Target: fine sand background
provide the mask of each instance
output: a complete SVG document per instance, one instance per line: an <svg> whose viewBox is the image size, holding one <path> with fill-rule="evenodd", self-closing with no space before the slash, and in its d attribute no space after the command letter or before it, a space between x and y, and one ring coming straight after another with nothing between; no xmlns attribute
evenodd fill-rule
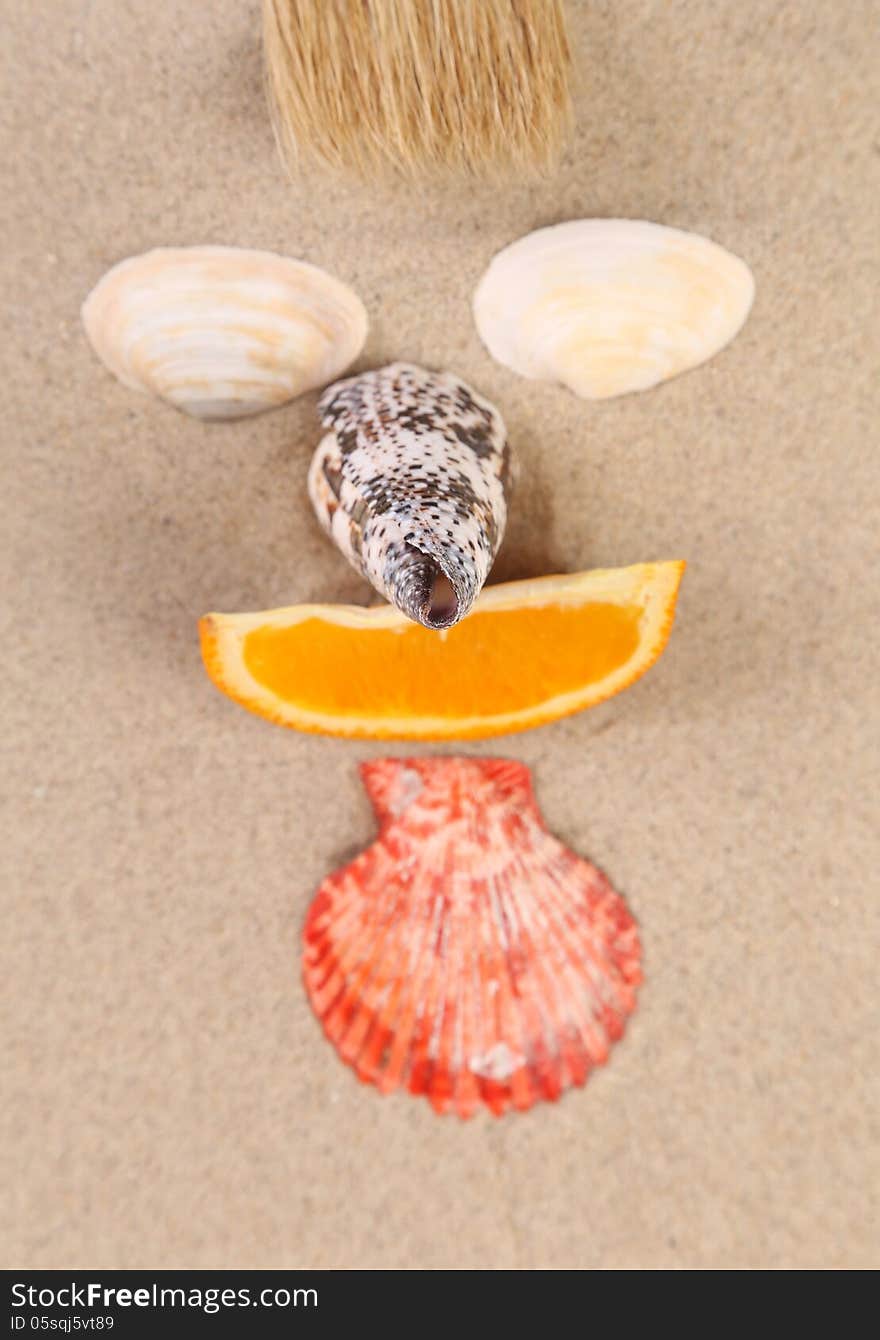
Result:
<svg viewBox="0 0 880 1340"><path fill-rule="evenodd" d="M120 0L4 3L2 266L5 369L4 831L6 1035L3 1185L14 1190L2 1263L24 1267L846 1267L878 1265L877 1052L877 685L877 324L876 6L869 0L621 0L570 5L581 86L577 135L555 177L539 184L372 190L311 175L291 185L280 170L262 97L256 1ZM230 426L202 426L117 385L88 350L78 305L110 264L155 245L206 242L268 247L325 265L358 288L373 319L364 366L400 357L455 369L502 406L526 479L494 574L499 578L679 556L689 561L676 630L663 661L625 696L558 725L469 749L526 760L551 828L606 868L641 922L647 965L639 1012L610 1066L554 1108L464 1125L405 1095L383 1099L357 1082L322 1039L298 980L298 937L307 903L322 876L375 831L355 765L387 748L298 736L246 714L212 689L198 659L197 616L312 599L362 601L367 591L318 531L302 483L317 431L313 396L272 415ZM757 278L757 303L742 336L712 363L645 395L594 405L507 373L482 350L469 315L470 293L493 251L534 227L583 215L645 217L705 233L749 260Z"/></svg>

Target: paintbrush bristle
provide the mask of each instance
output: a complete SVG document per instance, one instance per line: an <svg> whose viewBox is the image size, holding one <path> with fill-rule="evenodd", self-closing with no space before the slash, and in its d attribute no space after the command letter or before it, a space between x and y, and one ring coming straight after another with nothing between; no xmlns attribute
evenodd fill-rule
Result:
<svg viewBox="0 0 880 1340"><path fill-rule="evenodd" d="M562 0L264 0L264 41L267 79L278 141L289 163L305 157L370 176L388 167L410 175L434 169L457 169L490 173L550 166L559 154L570 119L568 72L570 58Z"/></svg>

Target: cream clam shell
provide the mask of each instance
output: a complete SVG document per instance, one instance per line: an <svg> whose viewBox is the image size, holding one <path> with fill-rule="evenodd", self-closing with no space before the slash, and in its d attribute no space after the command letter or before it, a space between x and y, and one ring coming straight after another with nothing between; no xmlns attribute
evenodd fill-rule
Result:
<svg viewBox="0 0 880 1340"><path fill-rule="evenodd" d="M367 315L362 302L348 286L316 266L267 252L220 246L157 249L121 262L104 275L85 302L81 314L89 340L101 361L127 387L162 398L181 410L200 419L233 419L262 412L336 379L359 354L367 334Z"/></svg>
<svg viewBox="0 0 880 1340"><path fill-rule="evenodd" d="M733 339L747 318L754 296L754 278L744 262L705 237L645 221L591 219L568 222L539 230L516 241L495 256L474 293L474 316L480 337L494 358L525 377L561 383L586 399L603 399L651 387L706 361Z"/></svg>

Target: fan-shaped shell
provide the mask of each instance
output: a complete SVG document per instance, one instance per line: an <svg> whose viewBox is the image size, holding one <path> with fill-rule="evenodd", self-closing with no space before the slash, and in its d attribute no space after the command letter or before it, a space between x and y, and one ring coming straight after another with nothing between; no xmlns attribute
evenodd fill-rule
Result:
<svg viewBox="0 0 880 1340"><path fill-rule="evenodd" d="M503 537L514 467L502 417L492 404L452 373L437 373L410 364L397 363L347 379L328 388L318 403L326 433L313 458L308 477L309 494L321 524L349 561L391 603L416 622L433 629L447 628L463 618L480 592Z"/></svg>
<svg viewBox="0 0 880 1340"><path fill-rule="evenodd" d="M362 349L367 329L366 311L356 294L339 280L315 266L267 252L216 246L174 249L160 248L119 263L102 278L82 307L83 322L95 352L113 374L128 387L159 396L186 413L202 419L234 419L273 408L308 390L325 385L346 369Z"/></svg>
<svg viewBox="0 0 880 1340"><path fill-rule="evenodd" d="M713 242L698 235L644 221L589 219L569 222L538 230L511 244L493 259L475 292L474 314L479 334L493 357L525 377L562 383L582 397L597 400L648 388L708 360L735 336L746 320L754 295L754 280L745 263Z"/></svg>
<svg viewBox="0 0 880 1340"><path fill-rule="evenodd" d="M592 1067L605 1061L611 1044L622 1035L640 979L638 930L623 901L600 872L548 833L533 798L528 770L519 763L489 758L382 759L361 766L380 824L379 838L350 864L327 877L315 897L305 927L304 977L310 999L330 1041L361 1078L387 1092L400 1086L427 1096L435 1110L468 1117L483 1105L497 1115L511 1107L523 1110L585 1081Z"/></svg>

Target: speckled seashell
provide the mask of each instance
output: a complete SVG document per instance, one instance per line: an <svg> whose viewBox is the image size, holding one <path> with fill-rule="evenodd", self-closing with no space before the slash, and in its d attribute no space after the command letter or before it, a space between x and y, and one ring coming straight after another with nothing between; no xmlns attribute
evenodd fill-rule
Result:
<svg viewBox="0 0 880 1340"><path fill-rule="evenodd" d="M339 280L315 266L267 252L216 246L156 250L120 262L103 277L83 305L82 318L90 341L103 364L127 387L160 397L186 413L202 419L234 419L277 407L307 390L325 385L346 369L362 349L367 329L367 314L357 295Z"/></svg>
<svg viewBox="0 0 880 1340"><path fill-rule="evenodd" d="M528 769L513 760L448 758L377 759L360 767L380 825L379 837L360 856L324 879L308 912L304 934L304 979L309 998L329 1040L361 1079L386 1092L401 1087L426 1096L436 1110L468 1117L484 1106L497 1116L511 1108L523 1110L584 1083L593 1068L605 1061L635 1005L641 954L637 929L624 901L596 867L548 833L532 792Z"/></svg>
<svg viewBox="0 0 880 1340"><path fill-rule="evenodd" d="M309 471L308 490L319 520L346 557L389 602L426 628L443 629L456 623L468 612L484 584L504 532L512 464L504 423L496 408L452 373L434 373L412 365L394 364L328 387L318 405L327 432L316 452Z"/></svg>
<svg viewBox="0 0 880 1340"><path fill-rule="evenodd" d="M474 295L474 315L480 336L494 358L525 377L562 383L584 398L601 399L645 389L705 362L733 339L745 322L754 297L754 279L743 261L702 236L644 221L591 219L564 223L536 231L509 245L492 260Z"/></svg>

